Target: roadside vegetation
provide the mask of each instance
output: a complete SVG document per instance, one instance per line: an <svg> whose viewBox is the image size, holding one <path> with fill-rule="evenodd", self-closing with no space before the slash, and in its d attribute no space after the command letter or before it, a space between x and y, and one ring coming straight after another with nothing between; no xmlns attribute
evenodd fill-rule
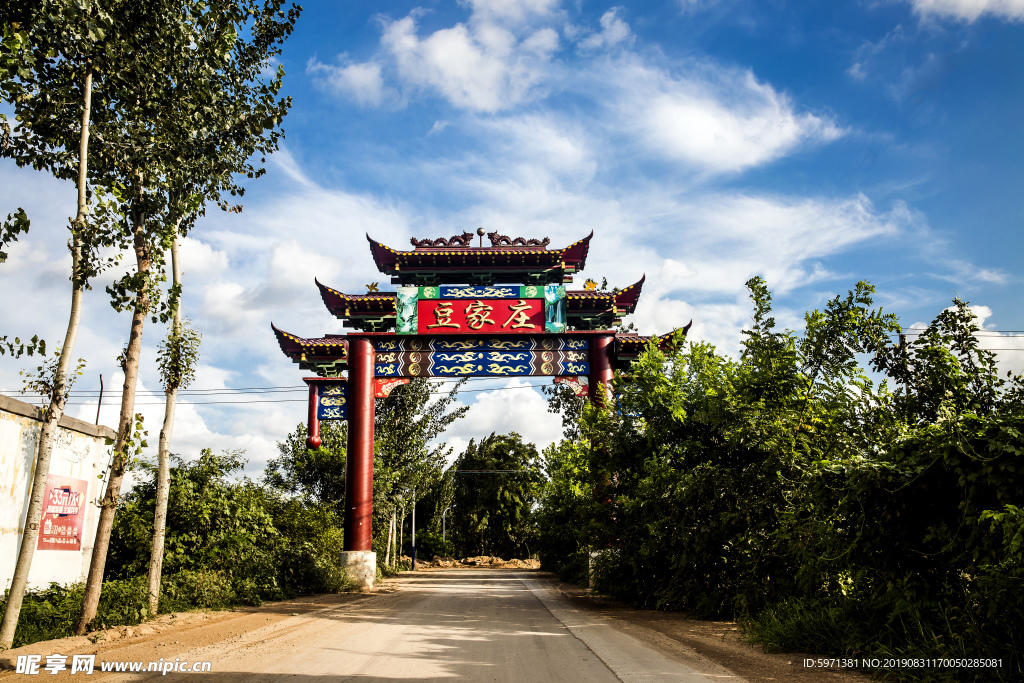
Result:
<svg viewBox="0 0 1024 683"><path fill-rule="evenodd" d="M549 480L539 514L542 565L573 581L585 583L592 551L598 591L651 608L689 611L696 616L744 619L751 637L770 649L840 657L997 658L1002 668L903 668L874 672L908 680L1019 680L1024 670L1020 649L1024 625L1024 438L1024 385L1020 376L999 376L993 352L980 348L975 318L966 302L956 300L925 329L902 331L893 316L873 307L872 288L865 283L806 316L803 334L776 329L767 287L758 277L747 283L755 311L737 360L704 342L680 340L665 352L652 344L628 374L616 377L617 409L601 412L565 393L555 393L550 404L565 417L568 438L544 452Z"/></svg>
<svg viewBox="0 0 1024 683"><path fill-rule="evenodd" d="M293 496L278 485L239 476L245 462L240 451L217 454L205 449L195 461L172 456L159 613L259 605L264 601L284 599L304 594L338 592L350 588L335 559L342 548L342 519L335 505ZM143 463L141 481L121 499L112 534L101 600L90 630L138 624L154 616L149 603L148 572L157 486L157 466ZM26 592L13 647L73 635L84 591L82 584L63 587L55 584L46 589Z"/></svg>

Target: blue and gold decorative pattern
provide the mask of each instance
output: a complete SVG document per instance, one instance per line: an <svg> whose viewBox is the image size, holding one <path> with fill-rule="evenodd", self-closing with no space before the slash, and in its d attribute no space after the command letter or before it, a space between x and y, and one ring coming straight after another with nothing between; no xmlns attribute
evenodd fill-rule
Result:
<svg viewBox="0 0 1024 683"><path fill-rule="evenodd" d="M461 363L457 363L438 361L432 358L430 364L427 374L431 376L465 376L482 374L482 367L475 362Z"/></svg>
<svg viewBox="0 0 1024 683"><path fill-rule="evenodd" d="M562 362L560 365L562 369L562 374L567 375L589 375L589 363L571 362Z"/></svg>
<svg viewBox="0 0 1024 683"><path fill-rule="evenodd" d="M487 360L499 362L518 362L529 361L532 354L529 352L504 352L492 351L482 355L486 355Z"/></svg>
<svg viewBox="0 0 1024 683"><path fill-rule="evenodd" d="M446 299L507 299L520 298L520 287L516 286L463 286L441 285L439 298ZM421 292L427 288L423 287Z"/></svg>
<svg viewBox="0 0 1024 683"><path fill-rule="evenodd" d="M322 384L318 387L317 418L321 420L347 420L347 383L333 383L331 384Z"/></svg>
<svg viewBox="0 0 1024 683"><path fill-rule="evenodd" d="M392 362L381 358L392 352L421 351L543 351L587 351L589 343L586 337L453 337L417 337L400 338L388 337L374 339L374 349L377 353L377 362Z"/></svg>
<svg viewBox="0 0 1024 683"><path fill-rule="evenodd" d="M550 351L542 350L520 351L486 350L428 351L386 353L387 359L395 362L376 363L374 367L376 377L526 376L553 376L587 374L590 370L586 351Z"/></svg>
<svg viewBox="0 0 1024 683"><path fill-rule="evenodd" d="M487 373L491 375L502 376L531 375L531 366L525 363L516 365L511 364L491 363L487 366Z"/></svg>

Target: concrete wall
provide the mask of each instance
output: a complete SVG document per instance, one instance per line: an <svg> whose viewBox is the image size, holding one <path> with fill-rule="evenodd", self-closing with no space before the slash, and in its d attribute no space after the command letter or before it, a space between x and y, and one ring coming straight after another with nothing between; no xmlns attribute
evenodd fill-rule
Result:
<svg viewBox="0 0 1024 683"><path fill-rule="evenodd" d="M101 496L112 450L104 442L115 437L115 430L66 416L60 420L57 440L50 463L49 474L88 481L80 548L76 550L39 550L35 552L29 579L29 587L44 587L51 582L66 584L84 580L91 555L99 514L96 502ZM26 521L31 484L34 473L42 411L31 404L0 395L0 537L0 588L9 588Z"/></svg>

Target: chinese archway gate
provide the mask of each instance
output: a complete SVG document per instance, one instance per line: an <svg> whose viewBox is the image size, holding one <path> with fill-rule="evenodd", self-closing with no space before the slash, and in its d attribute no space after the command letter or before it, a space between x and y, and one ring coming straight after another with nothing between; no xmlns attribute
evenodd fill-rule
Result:
<svg viewBox="0 0 1024 683"><path fill-rule="evenodd" d="M485 377L548 376L599 403L606 401L614 370L627 367L647 345L651 337L619 333L614 329L637 305L644 278L620 291L598 291L592 282L579 291L564 288L584 268L592 235L561 249L548 249L549 240L510 239L495 232L488 235L491 247L473 246L473 233L434 240L412 240L412 251L397 251L368 238L374 263L398 291L347 295L316 282L327 309L355 332L304 339L271 326L285 355L316 376L307 378L310 402L307 446L320 448L319 420L348 419L343 563L356 583L371 588L375 574L375 554L371 552L374 400L387 395L394 386L416 377Z"/></svg>

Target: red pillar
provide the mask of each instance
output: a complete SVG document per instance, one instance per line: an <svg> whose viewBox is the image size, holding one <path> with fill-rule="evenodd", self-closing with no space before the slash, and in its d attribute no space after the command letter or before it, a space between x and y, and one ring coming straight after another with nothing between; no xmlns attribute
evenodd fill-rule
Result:
<svg viewBox="0 0 1024 683"><path fill-rule="evenodd" d="M348 361L349 370L348 385L348 439L346 469L346 506L344 520L344 551L370 551L372 535L374 429L374 402L373 369L375 354L371 341L368 337L349 336Z"/></svg>
<svg viewBox="0 0 1024 683"><path fill-rule="evenodd" d="M608 334L594 335L590 337L589 361L590 365L589 385L588 396L598 407L603 407L611 389L611 383L614 376L612 362L612 358L614 339L614 333Z"/></svg>
<svg viewBox="0 0 1024 683"><path fill-rule="evenodd" d="M318 384L315 382L308 382L309 386L309 394L308 433L306 442L307 448L314 450L319 449L322 444L319 430L318 409Z"/></svg>

